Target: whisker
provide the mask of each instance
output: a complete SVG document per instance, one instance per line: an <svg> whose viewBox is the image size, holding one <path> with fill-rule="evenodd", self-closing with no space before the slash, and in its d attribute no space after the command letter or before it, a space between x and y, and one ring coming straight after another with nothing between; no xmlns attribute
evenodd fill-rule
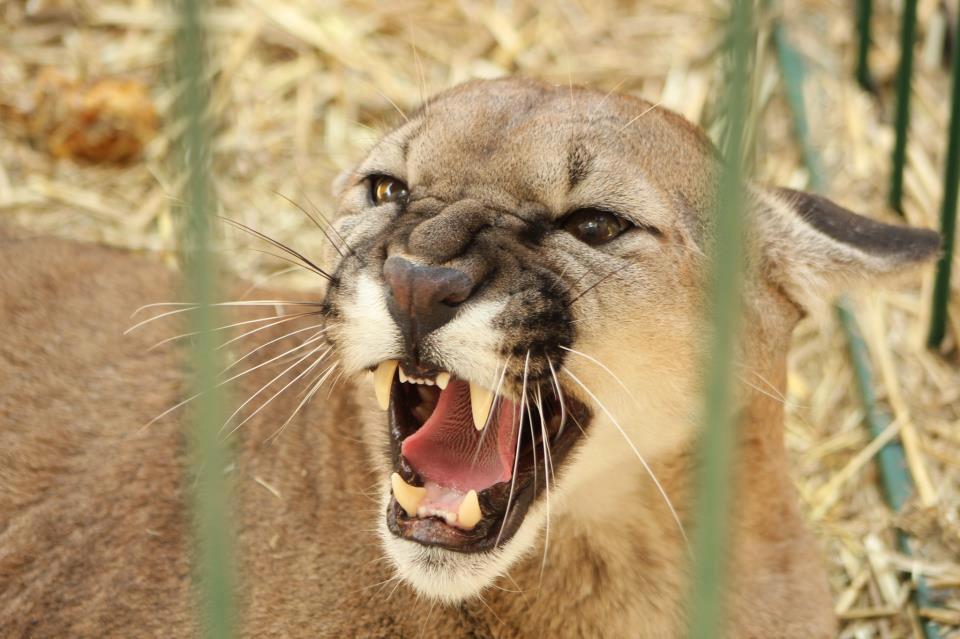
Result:
<svg viewBox="0 0 960 639"><path fill-rule="evenodd" d="M337 362L328 367L322 374L318 381L310 383L313 385L307 387L310 389L288 418L271 436L267 438L267 441L276 440L284 429L290 423L305 404L309 402L316 392L322 385L337 366L339 362Z"/></svg>
<svg viewBox="0 0 960 639"><path fill-rule="evenodd" d="M318 335L313 337L297 346L260 364L245 370L227 379L217 383L213 388L218 388L247 374L261 367L269 364L287 355L292 352L302 348L321 336ZM201 391L187 398L162 412L142 426L141 430L145 429L175 410L187 404L208 391Z"/></svg>
<svg viewBox="0 0 960 639"><path fill-rule="evenodd" d="M274 239L242 223L232 219L221 216L217 216L221 219L239 229L267 242L294 257L299 259L312 270L319 275L333 282L334 278L313 262L297 251Z"/></svg>
<svg viewBox="0 0 960 639"><path fill-rule="evenodd" d="M317 314L315 313L304 313L299 315L286 316L276 315L242 321L210 329L209 332L218 332L232 328L257 323L273 321L280 317L285 317L288 319L280 321L287 321L310 314ZM199 330L181 334L166 338L149 347L146 351L151 351L167 343L178 340L199 335L205 332ZM245 333L239 337L242 337L274 325L279 322L274 322ZM239 338L234 338L232 341Z"/></svg>
<svg viewBox="0 0 960 639"><path fill-rule="evenodd" d="M326 275L295 260L272 252L267 250L244 246L245 247L239 247L240 249L258 253L272 257L288 263L299 269L305 270L310 273L316 274L326 278Z"/></svg>
<svg viewBox="0 0 960 639"><path fill-rule="evenodd" d="M638 115L633 118L624 125L620 130L621 134L625 130L631 125L635 122L655 109L661 105L662 100L654 104Z"/></svg>
<svg viewBox="0 0 960 639"><path fill-rule="evenodd" d="M226 419L221 427L221 431L236 417L241 410L263 391L287 373L323 347L323 342L320 345L310 351L280 373L264 385L246 400ZM331 347L328 347L324 354L318 358L306 368L295 376L292 380L285 385L238 424L228 433L228 436L236 432L239 428L262 410L293 383L297 381L320 363L325 355L330 352Z"/></svg>
<svg viewBox="0 0 960 639"><path fill-rule="evenodd" d="M555 394L560 404L561 410L561 418L560 425L558 429L558 438L565 428L567 415L562 390L558 378L550 357L547 356L548 367L550 368Z"/></svg>
<svg viewBox="0 0 960 639"><path fill-rule="evenodd" d="M144 305L135 310L131 315L131 319L141 311L148 308L164 306L177 306L178 308L143 320L125 330L123 335L127 335L134 330L148 323L162 318L181 313L199 309L201 305L194 303L168 302ZM243 300L237 301L214 303L208 306L213 307L246 307L269 306L304 306L321 307L323 303L317 302L278 300Z"/></svg>
<svg viewBox="0 0 960 639"><path fill-rule="evenodd" d="M618 268L611 271L599 279L594 283L583 291L574 297L569 303L570 306L586 294L605 281L610 277L619 273L629 267L633 266L633 264L627 263Z"/></svg>
<svg viewBox="0 0 960 639"><path fill-rule="evenodd" d="M499 375L499 380L496 385L494 391L494 399L492 403L490 416L487 421L490 422L493 417L499 413L499 409L502 405L502 399L500 392L511 356L508 354L508 358L503 367L502 371ZM485 427L481 433L475 452L471 461L471 468L474 468L476 462L484 440L489 429ZM498 376L495 368L494 375L494 379Z"/></svg>
<svg viewBox="0 0 960 639"><path fill-rule="evenodd" d="M344 255L340 248L333 240L324 228L320 224L307 210L287 196L277 191L272 191L277 195L298 209L319 229L342 258Z"/></svg>
<svg viewBox="0 0 960 639"><path fill-rule="evenodd" d="M250 286L241 293L239 297L241 299L252 292L257 288L263 286L268 281L274 278L289 274L296 271L297 268L302 268L302 265L297 264L297 265L277 271L261 277L254 279Z"/></svg>
<svg viewBox="0 0 960 639"><path fill-rule="evenodd" d="M538 592L542 587L543 577L547 560L550 531L550 478L552 462L550 458L550 452L548 440L548 431L545 423L542 402L542 396L540 386L537 386L536 392L537 398L537 408L540 418L545 470L546 523L545 528L544 546L538 585Z"/></svg>
<svg viewBox="0 0 960 639"><path fill-rule="evenodd" d="M278 315L267 319L275 319L276 321L270 323L245 332L228 340L217 347L217 350L220 350L235 342L255 333L271 328L280 324L307 317L322 315L322 312L305 312L289 315Z"/></svg>
<svg viewBox="0 0 960 639"><path fill-rule="evenodd" d="M268 346L276 342L284 339L293 335L313 329L321 329L311 337L317 336L326 332L323 324L317 324L298 329L287 333L272 339L258 346L230 364L219 373L221 375L255 353ZM225 344L218 347L222 348Z"/></svg>
<svg viewBox="0 0 960 639"><path fill-rule="evenodd" d="M627 434L612 414L590 389L573 374L567 367L562 370L575 381L594 401L603 411L621 434L641 463L643 467L652 480L667 506L679 530L689 554L691 552L689 541L682 523L668 495L648 464Z"/></svg>
<svg viewBox="0 0 960 639"><path fill-rule="evenodd" d="M336 227L322 212L319 208L306 193L306 190L301 187L301 191L303 195L316 214L328 225L332 233L334 233L348 251L348 254L355 254L355 252L345 239L339 232Z"/></svg>
<svg viewBox="0 0 960 639"><path fill-rule="evenodd" d="M504 511L504 519L494 545L498 546L504 530L510 509L515 489L516 477L520 453L520 443L522 434L524 407L526 396L527 377L529 362L529 351L527 351L524 369L521 396L521 404L519 414L519 423L514 464L511 480L511 484L506 507Z"/></svg>

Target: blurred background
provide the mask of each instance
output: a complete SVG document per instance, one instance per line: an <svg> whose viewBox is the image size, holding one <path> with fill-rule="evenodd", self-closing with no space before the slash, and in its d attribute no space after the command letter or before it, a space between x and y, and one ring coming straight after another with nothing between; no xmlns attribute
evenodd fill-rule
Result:
<svg viewBox="0 0 960 639"><path fill-rule="evenodd" d="M295 204L328 213L334 208L328 187L338 172L360 159L373 140L429 95L470 78L523 74L560 84L579 83L640 95L699 123L716 139L723 135L725 117L716 107L725 75L720 56L727 5L724 0L579 1L369 0L236 0L210 3L209 30L213 174L221 212L309 254L326 240ZM801 502L828 560L843 637L924 637L923 625L933 621L943 637L960 637L960 370L956 338L960 333L960 275L955 267L945 340L939 352L926 348L933 280L932 266L889 289L860 292L852 298L868 350L879 405L909 438L908 465L916 488L896 513L885 501L875 462L842 326L832 314L806 319L796 332L789 377L787 440ZM153 252L176 267L178 194L182 191L172 144L183 127L173 109L179 90L170 69L177 18L170 3L150 0L3 0L0 4L0 223L54 235ZM750 164L757 181L802 189L819 188L847 208L875 218L938 229L950 108L950 56L957 39L957 1L918 0L909 132L900 218L888 205L903 0L874 0L867 91L856 79L859 32L854 0L786 0L760 2L751 92L754 117L748 128ZM224 265L247 280L300 287L314 284L280 261L250 250L251 239L221 229ZM790 60L800 60L806 79L792 84L784 80ZM798 100L807 115L807 133L799 136L795 125ZM910 535L913 555L904 554L897 531ZM910 596L918 586L927 594L918 601Z"/></svg>

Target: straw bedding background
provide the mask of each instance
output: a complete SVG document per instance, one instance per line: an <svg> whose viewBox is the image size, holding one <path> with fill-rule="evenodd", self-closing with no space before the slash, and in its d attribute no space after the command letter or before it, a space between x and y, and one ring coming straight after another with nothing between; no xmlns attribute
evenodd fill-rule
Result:
<svg viewBox="0 0 960 639"><path fill-rule="evenodd" d="M305 251L325 240L302 213L278 193L307 208L332 209L328 184L386 128L427 95L469 78L520 74L635 93L678 111L718 136L724 123L713 107L722 73L717 64L725 2L699 0L514 2L238 0L214 3L209 17L217 191L223 213ZM882 500L842 333L830 313L803 321L796 334L789 378L787 440L801 502L827 556L843 637L920 637L919 619L937 619L945 636L960 637L960 380L956 336L960 334L960 301L953 285L949 336L942 355L925 350L932 268L883 291L865 291L853 299L871 353L879 397L906 441L917 491L904 513L893 515ZM0 221L45 233L158 252L173 264L177 183L170 154L178 126L171 111L176 92L166 66L171 57L174 18L166 1L8 0L0 4ZM759 27L754 82L754 171L759 181L804 189L809 178L797 146L770 35L770 17L779 16L790 40L808 62L805 96L813 143L822 155L830 196L850 209L889 221L897 219L885 206L892 142L892 81L898 59L899 2L876 0L871 62L879 91L875 97L860 90L853 77L856 37L852 2L844 0L788 0L770 5ZM949 83L943 61L944 43L958 37L948 29L958 3L921 0L904 208L909 224L936 228L942 189ZM299 286L314 284L279 261L247 249L253 242L224 230L225 264L245 278ZM941 607L916 611L909 602L910 587L923 575ZM899 527L915 537L913 559L897 554L894 532Z"/></svg>

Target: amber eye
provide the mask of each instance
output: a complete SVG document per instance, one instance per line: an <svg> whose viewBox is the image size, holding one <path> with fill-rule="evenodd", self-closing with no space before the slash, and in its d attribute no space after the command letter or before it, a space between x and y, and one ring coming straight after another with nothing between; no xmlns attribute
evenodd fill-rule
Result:
<svg viewBox="0 0 960 639"><path fill-rule="evenodd" d="M612 213L596 209L580 209L568 215L562 222L563 228L580 240L590 245L599 245L611 240L632 226L626 220Z"/></svg>
<svg viewBox="0 0 960 639"><path fill-rule="evenodd" d="M374 204L379 205L391 203L405 203L409 195L408 187L400 180L387 176L374 176L370 179L371 187L371 197Z"/></svg>

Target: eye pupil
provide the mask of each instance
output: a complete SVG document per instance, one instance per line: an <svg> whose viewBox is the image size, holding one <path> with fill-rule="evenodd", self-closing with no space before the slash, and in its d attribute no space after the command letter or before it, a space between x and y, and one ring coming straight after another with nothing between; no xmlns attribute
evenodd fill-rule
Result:
<svg viewBox="0 0 960 639"><path fill-rule="evenodd" d="M401 181L390 177L382 176L374 179L373 184L373 200L376 205L391 203L403 203L407 198L409 194L407 186Z"/></svg>
<svg viewBox="0 0 960 639"><path fill-rule="evenodd" d="M568 216L564 223L564 228L580 240L591 245L598 245L610 241L624 231L629 226L623 219L611 213L595 209L581 209Z"/></svg>

